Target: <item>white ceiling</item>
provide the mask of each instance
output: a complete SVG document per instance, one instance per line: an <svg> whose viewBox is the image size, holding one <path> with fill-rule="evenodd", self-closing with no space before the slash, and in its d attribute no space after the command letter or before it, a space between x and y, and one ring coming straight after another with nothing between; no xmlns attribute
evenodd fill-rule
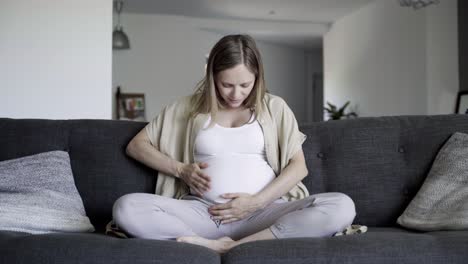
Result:
<svg viewBox="0 0 468 264"><path fill-rule="evenodd" d="M321 38L328 29L330 24L349 13L350 13L375 0L125 0L123 12L134 13L151 14L177 15L197 18L193 21L199 21L201 29L223 34L239 32L250 34L257 39L276 43L280 43L304 49L313 49L321 46Z"/></svg>

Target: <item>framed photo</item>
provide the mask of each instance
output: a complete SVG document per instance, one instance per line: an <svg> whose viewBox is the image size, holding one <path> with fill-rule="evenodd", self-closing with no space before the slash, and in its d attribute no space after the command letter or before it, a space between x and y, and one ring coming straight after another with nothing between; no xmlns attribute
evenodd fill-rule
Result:
<svg viewBox="0 0 468 264"><path fill-rule="evenodd" d="M146 121L145 110L145 97L143 93L120 93L120 87L118 87L116 95L117 115L117 119L120 120Z"/></svg>
<svg viewBox="0 0 468 264"><path fill-rule="evenodd" d="M458 114L468 114L468 91L461 91L458 93L457 100L455 109L455 113Z"/></svg>

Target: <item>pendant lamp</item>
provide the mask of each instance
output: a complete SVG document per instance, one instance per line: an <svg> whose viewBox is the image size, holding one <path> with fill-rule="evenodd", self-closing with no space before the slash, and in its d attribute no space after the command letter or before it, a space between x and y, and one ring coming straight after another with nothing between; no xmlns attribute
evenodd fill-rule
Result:
<svg viewBox="0 0 468 264"><path fill-rule="evenodd" d="M120 22L120 17L122 10L123 6L123 2L122 0L118 0L115 2L115 6L117 13L117 24L114 29L113 33L113 37L112 41L113 49L130 49L130 45L128 36L126 34L123 30L122 26Z"/></svg>
<svg viewBox="0 0 468 264"><path fill-rule="evenodd" d="M410 7L414 7L412 8L416 10L425 7L432 4L438 4L439 2L439 0L399 0L401 6Z"/></svg>

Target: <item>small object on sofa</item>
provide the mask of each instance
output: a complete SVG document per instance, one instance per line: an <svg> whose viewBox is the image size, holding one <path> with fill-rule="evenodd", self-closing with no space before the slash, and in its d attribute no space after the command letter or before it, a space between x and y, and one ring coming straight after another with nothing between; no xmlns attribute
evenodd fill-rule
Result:
<svg viewBox="0 0 468 264"><path fill-rule="evenodd" d="M345 228L345 230L336 233L332 236L341 236L346 235L359 234L367 232L368 228L368 227L364 225L360 225L354 224L355 225L351 225Z"/></svg>
<svg viewBox="0 0 468 264"><path fill-rule="evenodd" d="M468 134L455 132L439 151L428 175L419 191L401 216L397 219L397 223L408 228L423 231L452 230L457 230L468 229Z"/></svg>
<svg viewBox="0 0 468 264"><path fill-rule="evenodd" d="M86 214L82 200L76 188L70 164L70 159L68 153L64 151L52 151L0 162L0 230L24 232L34 234L40 234L56 232L94 232L94 228Z"/></svg>

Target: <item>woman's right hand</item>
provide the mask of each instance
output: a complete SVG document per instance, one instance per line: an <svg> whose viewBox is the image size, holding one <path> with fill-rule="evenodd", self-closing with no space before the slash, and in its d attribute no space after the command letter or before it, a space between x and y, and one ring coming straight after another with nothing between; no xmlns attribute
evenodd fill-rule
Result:
<svg viewBox="0 0 468 264"><path fill-rule="evenodd" d="M210 177L201 170L209 166L207 165L209 164L202 162L199 163L185 164L178 168L179 179L180 178L190 187L192 191L194 191L196 195L202 197L204 192L208 191L210 188Z"/></svg>

